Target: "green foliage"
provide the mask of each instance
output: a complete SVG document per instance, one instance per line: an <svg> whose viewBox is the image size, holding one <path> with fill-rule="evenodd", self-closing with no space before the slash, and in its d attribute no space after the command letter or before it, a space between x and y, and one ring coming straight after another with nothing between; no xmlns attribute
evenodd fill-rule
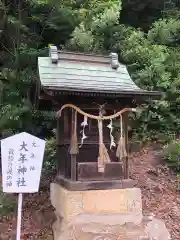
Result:
<svg viewBox="0 0 180 240"><path fill-rule="evenodd" d="M104 52L105 48L106 42L107 37L109 37L109 29L113 28L114 26L118 24L119 17L121 6L121 2L116 0L111 0L113 1L104 1L104 4L97 4L100 2L96 0L96 4L94 3L95 1L90 1L88 2L89 4L86 9L83 8L82 10L85 17L80 19L82 19L82 20L80 24L75 29L72 35L72 39L67 47L75 50L87 51L100 52ZM98 7L94 9L90 7L94 5L94 4L97 5ZM86 12L88 12L88 16L87 14Z"/></svg>
<svg viewBox="0 0 180 240"><path fill-rule="evenodd" d="M126 60L130 63L130 71L132 68L132 76L135 82L142 88L152 90L159 90L165 92L161 100L162 101L149 101L146 109L140 117L140 126L146 129L145 133L149 133L153 130L166 133L167 132L174 132L178 135L180 131L179 116L177 109L179 109L179 88L180 84L179 77L179 59L180 55L178 49L177 42L179 30L179 20L174 20L174 24L171 18L167 20L161 20L153 25L153 27L148 31L147 39L143 36L140 44L138 43L138 50L133 51L136 53L135 62L133 59L133 52L127 53L126 48L125 51L122 45L122 52L126 56ZM133 39L134 42L139 42L139 36L137 40ZM128 44L126 46L129 50Z"/></svg>
<svg viewBox="0 0 180 240"><path fill-rule="evenodd" d="M55 137L53 137L51 138L46 140L45 156L44 157L44 166L45 170L55 170L56 168L56 163L57 159L56 152L56 141Z"/></svg>
<svg viewBox="0 0 180 240"><path fill-rule="evenodd" d="M173 141L164 147L164 149L165 157L169 166L170 167L175 170L178 171L180 171L180 142L179 140L175 140Z"/></svg>
<svg viewBox="0 0 180 240"><path fill-rule="evenodd" d="M14 1L0 2L0 112L1 116L0 123L0 133L2 138L21 131L26 131L42 137L48 137L52 136L52 130L56 124L54 112L39 111L35 109L36 96L37 68L37 56L48 56L47 46L55 43L58 47L63 45L67 48L74 50L81 51L107 53L111 51L116 51L119 55L119 59L128 66L129 72L132 78L139 87L149 90L159 90L164 92L161 101L153 101L149 98L142 107L140 106L143 110L138 113L133 124L135 133L144 140L153 140L162 139L164 135L180 135L180 76L179 72L180 66L180 28L179 11L180 7L179 2L175 0L167 1L141 1L137 0L129 1L109 0L66 1L48 0L22 0L18 2ZM123 22L132 26L123 25ZM52 150L52 155L52 159L54 154Z"/></svg>
<svg viewBox="0 0 180 240"><path fill-rule="evenodd" d="M13 212L16 208L17 204L14 198L13 200L12 197L9 195L5 194L2 192L2 188L0 184L0 217L2 216L6 216Z"/></svg>
<svg viewBox="0 0 180 240"><path fill-rule="evenodd" d="M171 45L173 46L180 41L180 20L172 18L167 18L169 19L163 19L153 23L152 28L149 30L148 35L148 39L152 42L158 44L171 46Z"/></svg>
<svg viewBox="0 0 180 240"><path fill-rule="evenodd" d="M94 16L89 19L87 25L87 19L84 19L75 30L72 35L73 36L68 47L85 51L106 52L115 51L119 54L119 58L122 62L127 64L131 77L138 86L144 89L161 91L164 92L160 101L152 101L150 98L143 107L143 111L134 119L134 131L144 140L156 140L164 135L173 134L180 135L180 117L179 113L180 85L179 75L180 61L179 41L180 35L180 22L177 18L167 17L154 22L148 32L146 33L139 29L137 29L118 24L121 6L117 7L116 3L110 7L104 10L104 12L97 14L93 12Z"/></svg>
<svg viewBox="0 0 180 240"><path fill-rule="evenodd" d="M51 136L50 130L55 127L55 114L35 110L35 105L37 97L37 58L40 56L48 56L48 51L47 47L49 42L52 42L57 45L62 44L68 39L76 24L76 16L73 11L71 11L70 6L66 4L60 7L55 6L47 1L39 0L28 1L24 0L18 1L5 2L1 2L0 9L1 12L0 17L0 39L0 113L1 117L0 122L0 138L3 138L15 133L22 131L26 131L43 137L50 135Z"/></svg>

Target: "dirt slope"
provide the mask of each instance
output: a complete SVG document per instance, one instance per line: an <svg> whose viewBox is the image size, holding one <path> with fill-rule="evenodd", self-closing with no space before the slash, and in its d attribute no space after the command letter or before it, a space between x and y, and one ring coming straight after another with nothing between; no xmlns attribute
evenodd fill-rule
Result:
<svg viewBox="0 0 180 240"><path fill-rule="evenodd" d="M166 225L170 232L173 240L180 240L180 192L177 191L176 188L177 181L175 181L175 175L169 173L169 169L165 166L161 156L162 155L161 151L156 151L150 148L143 151L143 153L137 155L132 157L131 162L131 178L137 180L137 186L141 188L142 190L143 205L144 213L148 212L149 213L151 212L155 214L157 218L163 219L165 221Z"/></svg>

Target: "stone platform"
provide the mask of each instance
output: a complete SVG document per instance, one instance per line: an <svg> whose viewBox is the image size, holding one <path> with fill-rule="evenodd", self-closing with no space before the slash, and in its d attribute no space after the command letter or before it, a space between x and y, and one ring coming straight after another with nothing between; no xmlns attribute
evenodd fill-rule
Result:
<svg viewBox="0 0 180 240"><path fill-rule="evenodd" d="M57 221L53 224L54 240L121 240L162 240L167 240L171 238L163 222L152 217L148 217L144 218L142 215L142 209L141 190L138 188L118 189L104 190L76 191L69 191L57 184L53 183L51 185L51 201L56 213Z"/></svg>

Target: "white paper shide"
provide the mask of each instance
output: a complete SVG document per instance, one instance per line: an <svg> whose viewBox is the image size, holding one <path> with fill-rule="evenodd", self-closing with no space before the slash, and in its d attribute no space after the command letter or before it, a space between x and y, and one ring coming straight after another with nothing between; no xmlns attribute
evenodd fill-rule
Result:
<svg viewBox="0 0 180 240"><path fill-rule="evenodd" d="M45 146L45 141L38 138L29 134L24 132L5 139L1 141L1 146L2 168L3 192L12 193L29 193L38 192L41 172L44 154Z"/></svg>

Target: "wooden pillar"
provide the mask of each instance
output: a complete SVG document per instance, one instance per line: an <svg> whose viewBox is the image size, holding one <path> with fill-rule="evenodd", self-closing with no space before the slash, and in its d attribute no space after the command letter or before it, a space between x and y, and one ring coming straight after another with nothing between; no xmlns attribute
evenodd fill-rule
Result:
<svg viewBox="0 0 180 240"><path fill-rule="evenodd" d="M69 125L68 110L70 109L65 109L63 110L64 116L64 138L67 140L68 139L70 134L69 133L70 128Z"/></svg>
<svg viewBox="0 0 180 240"><path fill-rule="evenodd" d="M61 134L62 134L61 127L62 121L59 117L57 120L57 124L56 135L56 141L57 145L60 144Z"/></svg>
<svg viewBox="0 0 180 240"><path fill-rule="evenodd" d="M56 141L57 157L57 170L58 174L64 175L65 173L65 163L66 161L64 151L64 136L65 138L64 133L64 119L63 117L64 113L62 113L62 116L57 119L57 123L56 136Z"/></svg>
<svg viewBox="0 0 180 240"><path fill-rule="evenodd" d="M76 181L77 177L76 175L77 163L76 158L76 154L72 153L74 154L71 154L71 180ZM72 123L71 132L71 139L73 138L74 134L75 130L76 131L75 127L76 129L75 122L75 115L76 113L74 109L72 109L72 114L71 123L72 121L71 125Z"/></svg>
<svg viewBox="0 0 180 240"><path fill-rule="evenodd" d="M128 149L129 151L128 144L128 112L125 112L123 117L124 131L125 145L127 156L125 157L124 164L124 178L127 179L129 178L129 154Z"/></svg>
<svg viewBox="0 0 180 240"><path fill-rule="evenodd" d="M61 130L60 126L61 124L60 118L58 118L57 121L56 136L56 154L57 152L56 166L58 174L61 173L62 169L61 167L60 154L60 144L59 146L60 142Z"/></svg>
<svg viewBox="0 0 180 240"><path fill-rule="evenodd" d="M71 176L71 161L69 153L70 144L71 136L71 114L70 109L64 109L62 113L64 114L62 115L63 121L63 139L62 137L61 141L63 145L62 149L63 157L63 161L64 167L65 177L69 179Z"/></svg>

